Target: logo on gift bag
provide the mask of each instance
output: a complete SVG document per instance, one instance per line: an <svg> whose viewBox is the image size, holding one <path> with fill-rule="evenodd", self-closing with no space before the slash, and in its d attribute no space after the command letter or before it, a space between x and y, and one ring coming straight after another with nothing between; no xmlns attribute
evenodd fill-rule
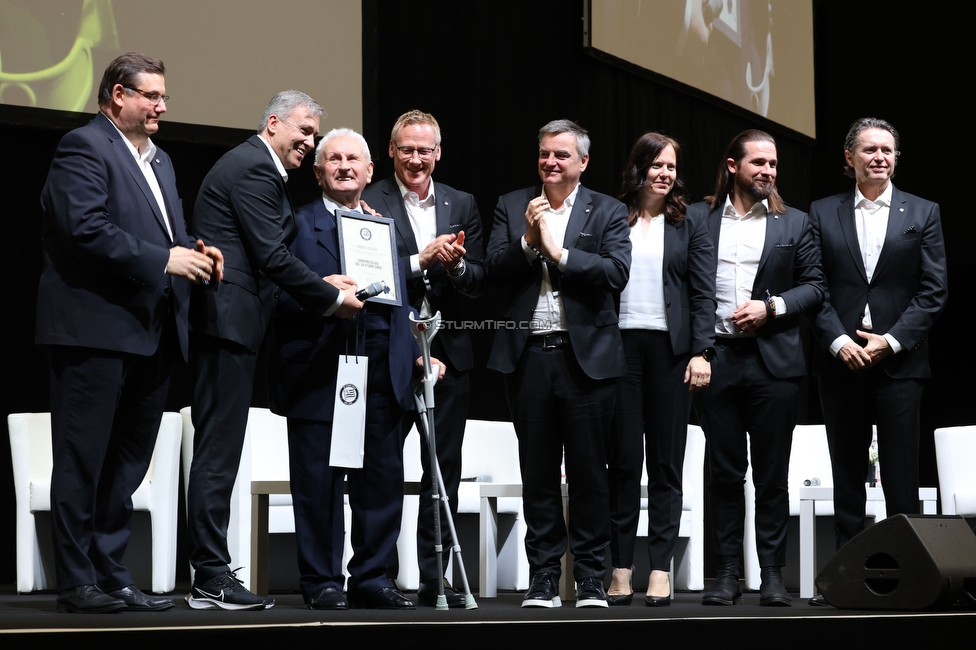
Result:
<svg viewBox="0 0 976 650"><path fill-rule="evenodd" d="M341 387L339 394L342 403L346 405L352 405L359 399L359 390L352 384L346 384Z"/></svg>

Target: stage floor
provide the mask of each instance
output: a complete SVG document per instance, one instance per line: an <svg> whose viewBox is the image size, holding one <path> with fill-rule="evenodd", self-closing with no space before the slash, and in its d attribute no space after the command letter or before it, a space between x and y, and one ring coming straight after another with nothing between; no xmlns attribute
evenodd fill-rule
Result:
<svg viewBox="0 0 976 650"><path fill-rule="evenodd" d="M665 642L686 644L713 643L724 637L735 645L775 645L791 649L853 647L862 642L889 647L908 647L952 638L957 633L971 639L976 626L976 611L962 609L939 612L870 612L810 606L795 594L793 608L760 607L758 593L745 593L742 604L729 607L702 607L699 593L679 593L669 608L646 608L639 593L630 607L575 608L571 602L558 609L520 608L522 593L501 593L497 599L477 599L478 609L438 611L424 606L407 612L352 610L341 612L316 612L304 609L300 594L275 594L276 606L270 610L255 612L194 611L182 601L183 590L172 594L176 607L165 612L98 615L58 614L54 593L18 595L11 584L0 589L0 644L5 649L23 647L46 648L48 642L82 641L112 643L131 642L143 647L170 647L179 643L242 643L249 648L261 643L270 647L277 643L316 642L382 643L408 649L430 643L458 643L461 647L486 648L538 639L559 644L597 643L602 647Z"/></svg>

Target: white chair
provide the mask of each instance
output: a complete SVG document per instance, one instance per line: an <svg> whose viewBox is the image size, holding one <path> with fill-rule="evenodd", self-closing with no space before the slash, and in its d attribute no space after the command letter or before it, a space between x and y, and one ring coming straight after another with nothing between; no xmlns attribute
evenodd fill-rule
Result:
<svg viewBox="0 0 976 650"><path fill-rule="evenodd" d="M689 424L682 475L682 511L678 534L679 542L676 546L672 569L671 591L678 589L690 591L699 591L704 589L704 496L705 491L704 476L705 442L703 430L698 426ZM644 463L642 479L642 494L637 535L642 538L648 536L647 497L647 480L646 463Z"/></svg>
<svg viewBox="0 0 976 650"><path fill-rule="evenodd" d="M288 444L286 419L273 413L269 409L252 407L249 411L239 471L232 493L230 516L227 533L228 551L231 557L230 568L244 567L249 569L236 574L246 588L251 589L251 552L252 532L251 481L288 481L290 477L288 459ZM268 531L272 534L295 532L291 494L271 494L269 498ZM190 469L192 464L194 429L191 418L191 407L186 407L180 410L182 417L184 489L188 487ZM191 566L190 575L192 581L194 572Z"/></svg>
<svg viewBox="0 0 976 650"><path fill-rule="evenodd" d="M517 437L512 422L478 420L467 420L462 448L462 467L458 498L458 514L481 514L481 485L486 484L521 485L521 478ZM501 540L497 548L497 559L492 559L493 569L497 578L496 588L519 590L527 589L529 585L529 567L524 545L526 529L522 507L522 499L518 497L502 497L497 500L497 515L507 515L514 519L509 534Z"/></svg>
<svg viewBox="0 0 976 650"><path fill-rule="evenodd" d="M415 494L405 494L404 499L400 534L397 541L397 549L399 564L396 582L402 590L417 590L420 585L420 577L417 559L417 532L419 509L419 496ZM403 452L404 478L405 484L414 483L419 485L422 475L421 450L419 433L414 425L406 437Z"/></svg>
<svg viewBox="0 0 976 650"><path fill-rule="evenodd" d="M793 432L788 481L789 491L790 513L791 517L800 517L799 490L806 480L819 479L820 485L826 487L832 487L831 465L824 424L797 425ZM755 531L755 486L752 479L751 463L746 475L745 496L746 513L743 546L743 561L745 588L757 591L761 585L760 570ZM822 500L817 503L816 516L833 516L833 501ZM873 506L869 504L869 515L874 516ZM867 463L865 456L865 468Z"/></svg>
<svg viewBox="0 0 976 650"><path fill-rule="evenodd" d="M251 485L253 481L275 482L287 484L290 480L287 427L287 420L266 408L250 407L240 467L231 498L231 511L227 534L228 550L231 556L231 568L248 567L248 571L240 572L237 576L248 589L260 587L252 577L254 569L267 576L268 566L255 567L252 561L254 523L252 519L252 498ZM268 522L267 531L269 535L295 533L294 511L291 494L283 488L268 494ZM192 424L190 406L180 410L183 418L183 461L184 485L187 486L192 459L194 429ZM401 575L406 571L408 583L411 566L415 575L413 587L401 586L415 589L419 583L419 571L416 567L416 550L410 556L405 555L409 550L406 538L401 534L398 549ZM346 496L344 512L345 539L342 566L347 578L346 566L352 554L350 534L351 526L351 510ZM416 531L418 496L405 497L403 525L411 523ZM409 460L405 457L405 467L416 467L408 477L415 475L419 482L419 451ZM297 589L297 566L295 566L295 582L275 581L282 589ZM418 445L415 432L411 432L414 448ZM416 541L414 533L412 546L415 550Z"/></svg>
<svg viewBox="0 0 976 650"><path fill-rule="evenodd" d="M34 513L50 510L50 481L53 464L52 457L51 422L49 413L17 413L8 415L8 421L16 499L17 543L17 591L21 593L54 588L56 584L52 543L50 539L39 540ZM145 478L132 497L134 511L149 511L151 522L151 590L156 593L172 592L175 588L176 572L180 431L181 427L179 413L163 413L153 456Z"/></svg>
<svg viewBox="0 0 976 650"><path fill-rule="evenodd" d="M960 515L968 517L976 517L976 471L972 468L976 457L976 426L957 426L935 429L934 436L942 514L947 515Z"/></svg>

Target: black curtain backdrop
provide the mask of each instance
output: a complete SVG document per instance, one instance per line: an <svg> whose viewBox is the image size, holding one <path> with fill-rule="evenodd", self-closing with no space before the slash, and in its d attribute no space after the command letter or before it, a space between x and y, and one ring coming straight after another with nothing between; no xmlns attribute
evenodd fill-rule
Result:
<svg viewBox="0 0 976 650"><path fill-rule="evenodd" d="M969 31L955 15L923 13L925 8L863 0L814 0L817 137L815 141L678 85L587 52L582 45L584 0L473 0L463 3L441 0L407 3L364 0L364 131L376 164L376 180L393 173L387 149L391 125L400 114L414 108L430 112L440 121L444 142L434 178L475 195L488 233L497 196L536 183L537 130L550 119L570 118L590 130L592 158L582 182L594 190L616 195L621 169L633 140L647 130L658 130L678 139L685 153L682 172L694 200L712 192L718 161L728 141L746 127L769 130L778 141L780 192L789 204L805 211L812 200L848 189L851 181L841 174L843 138L851 121L866 114L888 119L902 132L897 186L941 203L949 264L951 301L932 333L934 378L927 389L923 411L922 484L937 485L931 432L938 426L972 423L972 345L958 337L971 304L973 226L964 209L966 156L974 147L963 95L974 57L964 46ZM49 410L46 360L33 343L34 313L41 262L39 197L54 150L65 132L88 121L90 117L0 105L0 217L4 226L2 374L2 413ZM192 225L192 208L201 182L215 160L251 133L164 122L156 141L173 158L185 211ZM0 585L15 579L14 498L8 439L4 435L0 450L0 552ZM499 375L480 368L474 374L472 418L507 419ZM297 203L309 202L318 195L308 159L288 184ZM185 367L174 375L168 408L174 411L190 403ZM815 385L809 381L800 421L821 422ZM483 367L491 338L488 332L478 336L476 354ZM267 406L262 373L256 383L253 405ZM479 302L480 316L492 317L490 297ZM313 72L323 61L291 61ZM233 101L217 87L213 101ZM343 126L325 118L321 130ZM316 30L326 40L328 25ZM327 110L330 98L318 97ZM656 35L647 33L650 48Z"/></svg>

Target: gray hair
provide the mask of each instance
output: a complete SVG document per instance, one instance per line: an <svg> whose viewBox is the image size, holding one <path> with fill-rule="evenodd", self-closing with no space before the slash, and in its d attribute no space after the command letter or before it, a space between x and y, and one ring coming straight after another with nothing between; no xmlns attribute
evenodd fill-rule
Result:
<svg viewBox="0 0 976 650"><path fill-rule="evenodd" d="M590 140L587 131L571 120L563 119L551 121L540 129L539 134L539 141L540 147L544 137L548 135L557 135L563 133L570 132L575 136L576 142L576 148L581 159L588 155L588 151L590 146Z"/></svg>
<svg viewBox="0 0 976 650"><path fill-rule="evenodd" d="M900 154L900 137L896 129L888 122L882 119L870 117L857 119L850 127L844 142L845 151L849 151L854 154L858 141L859 136L865 129L877 129L886 131L893 136L896 162ZM855 178L855 171L846 161L846 156L843 172L847 177Z"/></svg>
<svg viewBox="0 0 976 650"><path fill-rule="evenodd" d="M320 156L327 143L338 137L349 137L358 141L362 148L367 163L371 162L371 154L367 143L364 137L353 129L347 128L335 128L326 133L319 142L315 150L314 164L318 165Z"/></svg>
<svg viewBox="0 0 976 650"><path fill-rule="evenodd" d="M323 108L308 95L294 89L280 92L274 96L266 108L258 129L258 133L264 132L266 128L271 115L275 115L282 119L290 115L297 109L303 107L307 109L310 115L320 118L324 113Z"/></svg>

